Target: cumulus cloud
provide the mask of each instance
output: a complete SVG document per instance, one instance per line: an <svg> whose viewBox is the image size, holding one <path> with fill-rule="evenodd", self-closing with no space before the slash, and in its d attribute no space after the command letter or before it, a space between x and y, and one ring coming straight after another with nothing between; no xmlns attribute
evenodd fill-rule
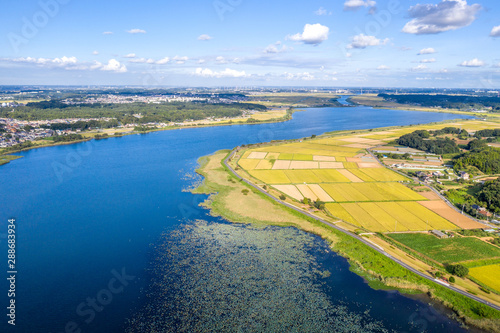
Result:
<svg viewBox="0 0 500 333"><path fill-rule="evenodd" d="M97 55L100 53L97 51L93 51L92 53L93 55Z"/></svg>
<svg viewBox="0 0 500 333"><path fill-rule="evenodd" d="M195 72L195 75L204 77L217 78L231 77L236 78L245 77L248 75L243 71L239 71L227 68L225 70L217 72L212 70L208 68L202 69L204 68L197 68Z"/></svg>
<svg viewBox="0 0 500 333"><path fill-rule="evenodd" d="M197 39L201 41L208 41L214 38L212 37L207 34L203 34L201 35L197 38Z"/></svg>
<svg viewBox="0 0 500 333"><path fill-rule="evenodd" d="M156 64L163 65L161 64L166 64L170 62L170 58L168 57L166 57L161 59L157 61L156 60Z"/></svg>
<svg viewBox="0 0 500 333"><path fill-rule="evenodd" d="M148 64L156 64L161 65L166 64L170 62L170 58L168 57L167 57L157 60L150 58L145 58L143 57L139 58L135 57L135 54L132 54L126 58L130 58L129 62L131 63Z"/></svg>
<svg viewBox="0 0 500 333"><path fill-rule="evenodd" d="M319 24L307 24L305 25L303 33L299 33L292 35L287 36L286 39L294 41L300 41L306 44L318 45L324 41L328 39L329 28L318 23Z"/></svg>
<svg viewBox="0 0 500 333"><path fill-rule="evenodd" d="M500 25L498 26L493 27L490 33L490 36L493 37L500 37Z"/></svg>
<svg viewBox="0 0 500 333"><path fill-rule="evenodd" d="M390 68L390 67L385 65L381 65L377 67L377 70L389 70Z"/></svg>
<svg viewBox="0 0 500 333"><path fill-rule="evenodd" d="M413 71L422 71L428 69L428 67L426 65L422 64L421 64L417 66L412 68Z"/></svg>
<svg viewBox="0 0 500 333"><path fill-rule="evenodd" d="M467 0L443 0L437 4L420 4L410 7L409 11L409 15L412 19L403 28L403 32L411 34L434 34L457 29L468 26L476 19L476 15L482 7L478 4L467 5Z"/></svg>
<svg viewBox="0 0 500 333"><path fill-rule="evenodd" d="M374 7L376 4L376 2L372 0L346 0L344 4L344 10L356 10L362 7Z"/></svg>
<svg viewBox="0 0 500 333"><path fill-rule="evenodd" d="M101 34L106 35L110 35L114 34L114 33L110 31L106 31Z"/></svg>
<svg viewBox="0 0 500 333"><path fill-rule="evenodd" d="M379 39L374 36L364 35L365 34L360 34L353 37L352 38L352 42L346 47L350 49L356 48L354 49L363 49L369 46L373 46L384 45L389 41L389 39L385 39L383 40Z"/></svg>
<svg viewBox="0 0 500 333"><path fill-rule="evenodd" d="M474 59L467 61L465 61L459 64L459 66L466 67L481 67L485 65L484 61L477 59L479 58L474 58Z"/></svg>
<svg viewBox="0 0 500 333"><path fill-rule="evenodd" d="M279 40L278 42L269 45L262 51L267 54L272 54L281 53L293 50L293 48L287 46L282 44Z"/></svg>
<svg viewBox="0 0 500 333"><path fill-rule="evenodd" d="M436 59L434 58L430 58L428 59L424 59L419 62L421 63L432 63L436 62Z"/></svg>
<svg viewBox="0 0 500 333"><path fill-rule="evenodd" d="M125 54L124 58L136 58L136 54L134 53L130 53L126 55Z"/></svg>
<svg viewBox="0 0 500 333"><path fill-rule="evenodd" d="M176 62L178 64L183 64L190 59L186 56L175 56L175 57L171 59Z"/></svg>
<svg viewBox="0 0 500 333"><path fill-rule="evenodd" d="M433 54L436 53L435 49L433 48L425 48L421 50L420 51L418 54L419 55Z"/></svg>
<svg viewBox="0 0 500 333"><path fill-rule="evenodd" d="M36 58L28 57L24 58L24 57L12 59L12 61L16 62L31 63L39 65L45 65L53 67L64 67L68 65L75 64L78 62L77 58L75 57L68 57L64 56L60 58Z"/></svg>
<svg viewBox="0 0 500 333"><path fill-rule="evenodd" d="M100 68L100 70L106 71L110 71L122 73L127 72L127 70L126 66L121 64L120 62L115 59L110 59L106 65L102 65Z"/></svg>
<svg viewBox="0 0 500 333"><path fill-rule="evenodd" d="M133 34L145 34L146 32L145 30L141 29L131 29L126 31L128 32L126 33Z"/></svg>

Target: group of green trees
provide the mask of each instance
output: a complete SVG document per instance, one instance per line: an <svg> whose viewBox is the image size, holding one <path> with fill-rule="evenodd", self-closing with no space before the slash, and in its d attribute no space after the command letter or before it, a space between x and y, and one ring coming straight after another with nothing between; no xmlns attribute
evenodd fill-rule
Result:
<svg viewBox="0 0 500 333"><path fill-rule="evenodd" d="M426 107L436 107L460 109L468 110L471 109L480 109L484 107L491 107L493 112L500 112L500 97L475 96L453 95L447 95L439 94L435 95L427 94L407 94L403 95L387 94L380 94L377 96L382 97L386 100L393 101L402 104L418 105Z"/></svg>
<svg viewBox="0 0 500 333"><path fill-rule="evenodd" d="M471 166L475 167L484 173L489 174L496 174L500 173L500 149L484 145L478 148L474 148L474 149L463 154L454 160L454 168L456 171L468 169Z"/></svg>
<svg viewBox="0 0 500 333"><path fill-rule="evenodd" d="M31 103L25 106L19 106L14 109L6 108L0 108L0 118L12 118L22 120L36 120L76 118L113 118L123 124L130 124L135 123L139 124L159 122L182 122L189 119L196 120L200 120L212 117L218 118L229 117L237 117L242 115L243 111L248 110L264 111L268 108L262 105L253 103L231 103L227 104L223 103L212 104L208 103L182 102L177 102L157 104L137 103L126 104L78 105L79 106L68 105L55 101ZM136 118L137 113L142 116Z"/></svg>
<svg viewBox="0 0 500 333"><path fill-rule="evenodd" d="M54 143L63 142L70 142L74 141L83 140L84 138L82 135L78 134L71 134L67 135L61 135L53 136L52 138Z"/></svg>
<svg viewBox="0 0 500 333"><path fill-rule="evenodd" d="M40 127L54 130L86 130L100 128L111 128L119 126L119 122L115 119L108 121L91 120L89 121L78 121L74 123L57 123L45 125L41 125Z"/></svg>
<svg viewBox="0 0 500 333"><path fill-rule="evenodd" d="M418 130L411 133L401 136L397 141L398 144L401 145L431 153L440 155L445 154L457 153L461 151L460 150L456 143L448 137L442 138L437 137L431 139L431 133L425 130Z"/></svg>

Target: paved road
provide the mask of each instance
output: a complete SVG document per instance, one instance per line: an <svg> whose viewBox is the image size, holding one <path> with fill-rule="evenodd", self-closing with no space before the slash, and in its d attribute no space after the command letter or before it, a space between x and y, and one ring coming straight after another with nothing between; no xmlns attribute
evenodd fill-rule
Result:
<svg viewBox="0 0 500 333"><path fill-rule="evenodd" d="M228 160L234 155L235 151L234 150L225 158L224 162L225 166L238 178L278 203L282 204L298 212L316 220L354 238L387 257L401 266L424 278L433 282L437 282L434 278L430 277L415 269L389 254L382 249L377 247L376 245L357 235L341 228L316 216L285 202L282 201L276 198L260 187L243 178L228 164ZM452 286L443 284L444 283L439 282L440 286L447 288L463 295L469 298L489 306L500 311L500 306L495 305L480 298Z"/></svg>

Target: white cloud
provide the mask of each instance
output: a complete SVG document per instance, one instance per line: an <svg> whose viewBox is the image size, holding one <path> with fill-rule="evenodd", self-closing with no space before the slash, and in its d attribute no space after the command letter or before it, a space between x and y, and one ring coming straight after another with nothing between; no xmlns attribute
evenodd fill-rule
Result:
<svg viewBox="0 0 500 333"><path fill-rule="evenodd" d="M12 59L12 61L16 62L31 63L44 66L47 67L65 67L68 65L72 65L77 63L78 61L76 57L68 57L64 56L61 58L52 58L54 59L46 58L39 58L25 57Z"/></svg>
<svg viewBox="0 0 500 333"><path fill-rule="evenodd" d="M157 61L156 60L156 64L163 65L161 64L166 64L170 62L170 58L168 57L166 57L161 59Z"/></svg>
<svg viewBox="0 0 500 333"><path fill-rule="evenodd" d="M176 62L178 64L183 64L187 61L190 59L186 56L181 56L183 57L177 56L175 56L175 57L171 59Z"/></svg>
<svg viewBox="0 0 500 333"><path fill-rule="evenodd" d="M61 68L67 70L98 70L118 72L122 73L127 71L126 66L121 64L117 60L113 59L109 60L107 64L103 64L97 61L90 63L85 63L78 62L77 57L67 57L66 56L59 58L36 58L28 57L24 58L6 59L2 59L11 62L35 64L40 67L51 69L56 68Z"/></svg>
<svg viewBox="0 0 500 333"><path fill-rule="evenodd" d="M374 7L376 4L376 2L372 0L346 0L344 4L344 10L356 10L360 8L361 7Z"/></svg>
<svg viewBox="0 0 500 333"><path fill-rule="evenodd" d="M97 55L100 53L97 51L93 51L92 53L93 55Z"/></svg>
<svg viewBox="0 0 500 333"><path fill-rule="evenodd" d="M436 62L436 59L435 58L432 58L428 59L424 59L419 62L421 63L432 63Z"/></svg>
<svg viewBox="0 0 500 333"><path fill-rule="evenodd" d="M102 65L102 67L100 67L100 70L106 71L110 71L122 73L127 72L127 70L126 66L121 64L120 62L115 59L110 59L106 65Z"/></svg>
<svg viewBox="0 0 500 333"><path fill-rule="evenodd" d="M114 34L114 33L110 31L106 31L101 34L106 35L110 35Z"/></svg>
<svg viewBox="0 0 500 333"><path fill-rule="evenodd" d="M420 51L418 54L419 55L433 54L436 53L435 49L433 48L425 48L421 50Z"/></svg>
<svg viewBox="0 0 500 333"><path fill-rule="evenodd" d="M141 29L131 29L126 31L128 32L126 33L133 34L145 34L146 32L145 30Z"/></svg>
<svg viewBox="0 0 500 333"><path fill-rule="evenodd" d="M466 67L481 67L485 65L484 61L477 59L479 58L474 58L474 59L467 61L465 61L459 64L459 66Z"/></svg>
<svg viewBox="0 0 500 333"><path fill-rule="evenodd" d="M500 37L500 25L498 26L493 27L490 33L490 36L493 37Z"/></svg>
<svg viewBox="0 0 500 333"><path fill-rule="evenodd" d="M219 56L217 57L216 58L216 62L220 64L226 64L228 62L223 56Z"/></svg>
<svg viewBox="0 0 500 333"><path fill-rule="evenodd" d="M201 41L208 41L214 38L212 37L207 34L203 34L201 35L197 38L197 39Z"/></svg>
<svg viewBox="0 0 500 333"><path fill-rule="evenodd" d="M124 58L136 58L136 54L134 53L130 53L126 55L125 54Z"/></svg>
<svg viewBox="0 0 500 333"><path fill-rule="evenodd" d="M321 7L313 13L316 15L321 16L331 15L332 13L333 12L328 12L325 8Z"/></svg>
<svg viewBox="0 0 500 333"><path fill-rule="evenodd" d="M286 37L286 39L296 41L300 41L306 44L318 45L324 41L328 39L329 28L318 23L319 24L307 24L305 25L303 33L298 33L294 35L290 35Z"/></svg>
<svg viewBox="0 0 500 333"><path fill-rule="evenodd" d="M263 51L264 53L269 54L281 53L293 50L293 48L287 46L282 44L280 41L276 42L276 43L268 45Z"/></svg>
<svg viewBox="0 0 500 333"><path fill-rule="evenodd" d="M389 70L390 68L390 67L385 65L381 65L377 67L377 70Z"/></svg>
<svg viewBox="0 0 500 333"><path fill-rule="evenodd" d="M476 15L482 7L478 4L468 5L466 0L443 0L437 4L420 4L410 7L409 12L409 16L413 19L404 26L402 31L411 34L434 34L451 30L455 30L470 25L476 19Z"/></svg>
<svg viewBox="0 0 500 333"><path fill-rule="evenodd" d="M352 42L347 47L348 49L352 49L354 48L359 49L363 49L369 46L373 46L384 45L390 40L388 39L380 40L374 36L370 36L362 34L360 34L353 37L352 38Z"/></svg>
<svg viewBox="0 0 500 333"><path fill-rule="evenodd" d="M428 69L428 67L426 65L422 64L421 64L417 66L412 68L413 71L422 71Z"/></svg>
<svg viewBox="0 0 500 333"><path fill-rule="evenodd" d="M131 63L150 64L156 64L161 65L166 64L170 62L170 58L168 57L163 58L159 60L157 60L150 58L143 58L145 57L139 58L135 57L135 54L131 54L128 56L126 56L126 58L130 58L129 62Z"/></svg>
<svg viewBox="0 0 500 333"><path fill-rule="evenodd" d="M217 72L207 68L203 69L204 68L197 68L195 72L195 75L200 76L214 78L218 78L231 77L236 78L245 77L248 75L243 71L239 71L227 68L225 70Z"/></svg>
<svg viewBox="0 0 500 333"><path fill-rule="evenodd" d="M310 74L309 72L297 73L290 73L286 72L282 75L288 80L297 80L310 81L315 79L314 75Z"/></svg>

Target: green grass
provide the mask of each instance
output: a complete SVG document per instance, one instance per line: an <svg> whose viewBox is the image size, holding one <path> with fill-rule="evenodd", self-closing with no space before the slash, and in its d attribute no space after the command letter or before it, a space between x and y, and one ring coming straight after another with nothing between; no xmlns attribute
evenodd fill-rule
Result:
<svg viewBox="0 0 500 333"><path fill-rule="evenodd" d="M23 156L7 155L1 155L0 158L0 165L3 165L9 163L11 161L22 157Z"/></svg>
<svg viewBox="0 0 500 333"><path fill-rule="evenodd" d="M394 234L388 235L393 239L441 263L455 263L464 261L488 259L500 257L500 249L490 245L476 238L468 237L459 237L444 239L439 239L433 235L417 233L413 234Z"/></svg>

